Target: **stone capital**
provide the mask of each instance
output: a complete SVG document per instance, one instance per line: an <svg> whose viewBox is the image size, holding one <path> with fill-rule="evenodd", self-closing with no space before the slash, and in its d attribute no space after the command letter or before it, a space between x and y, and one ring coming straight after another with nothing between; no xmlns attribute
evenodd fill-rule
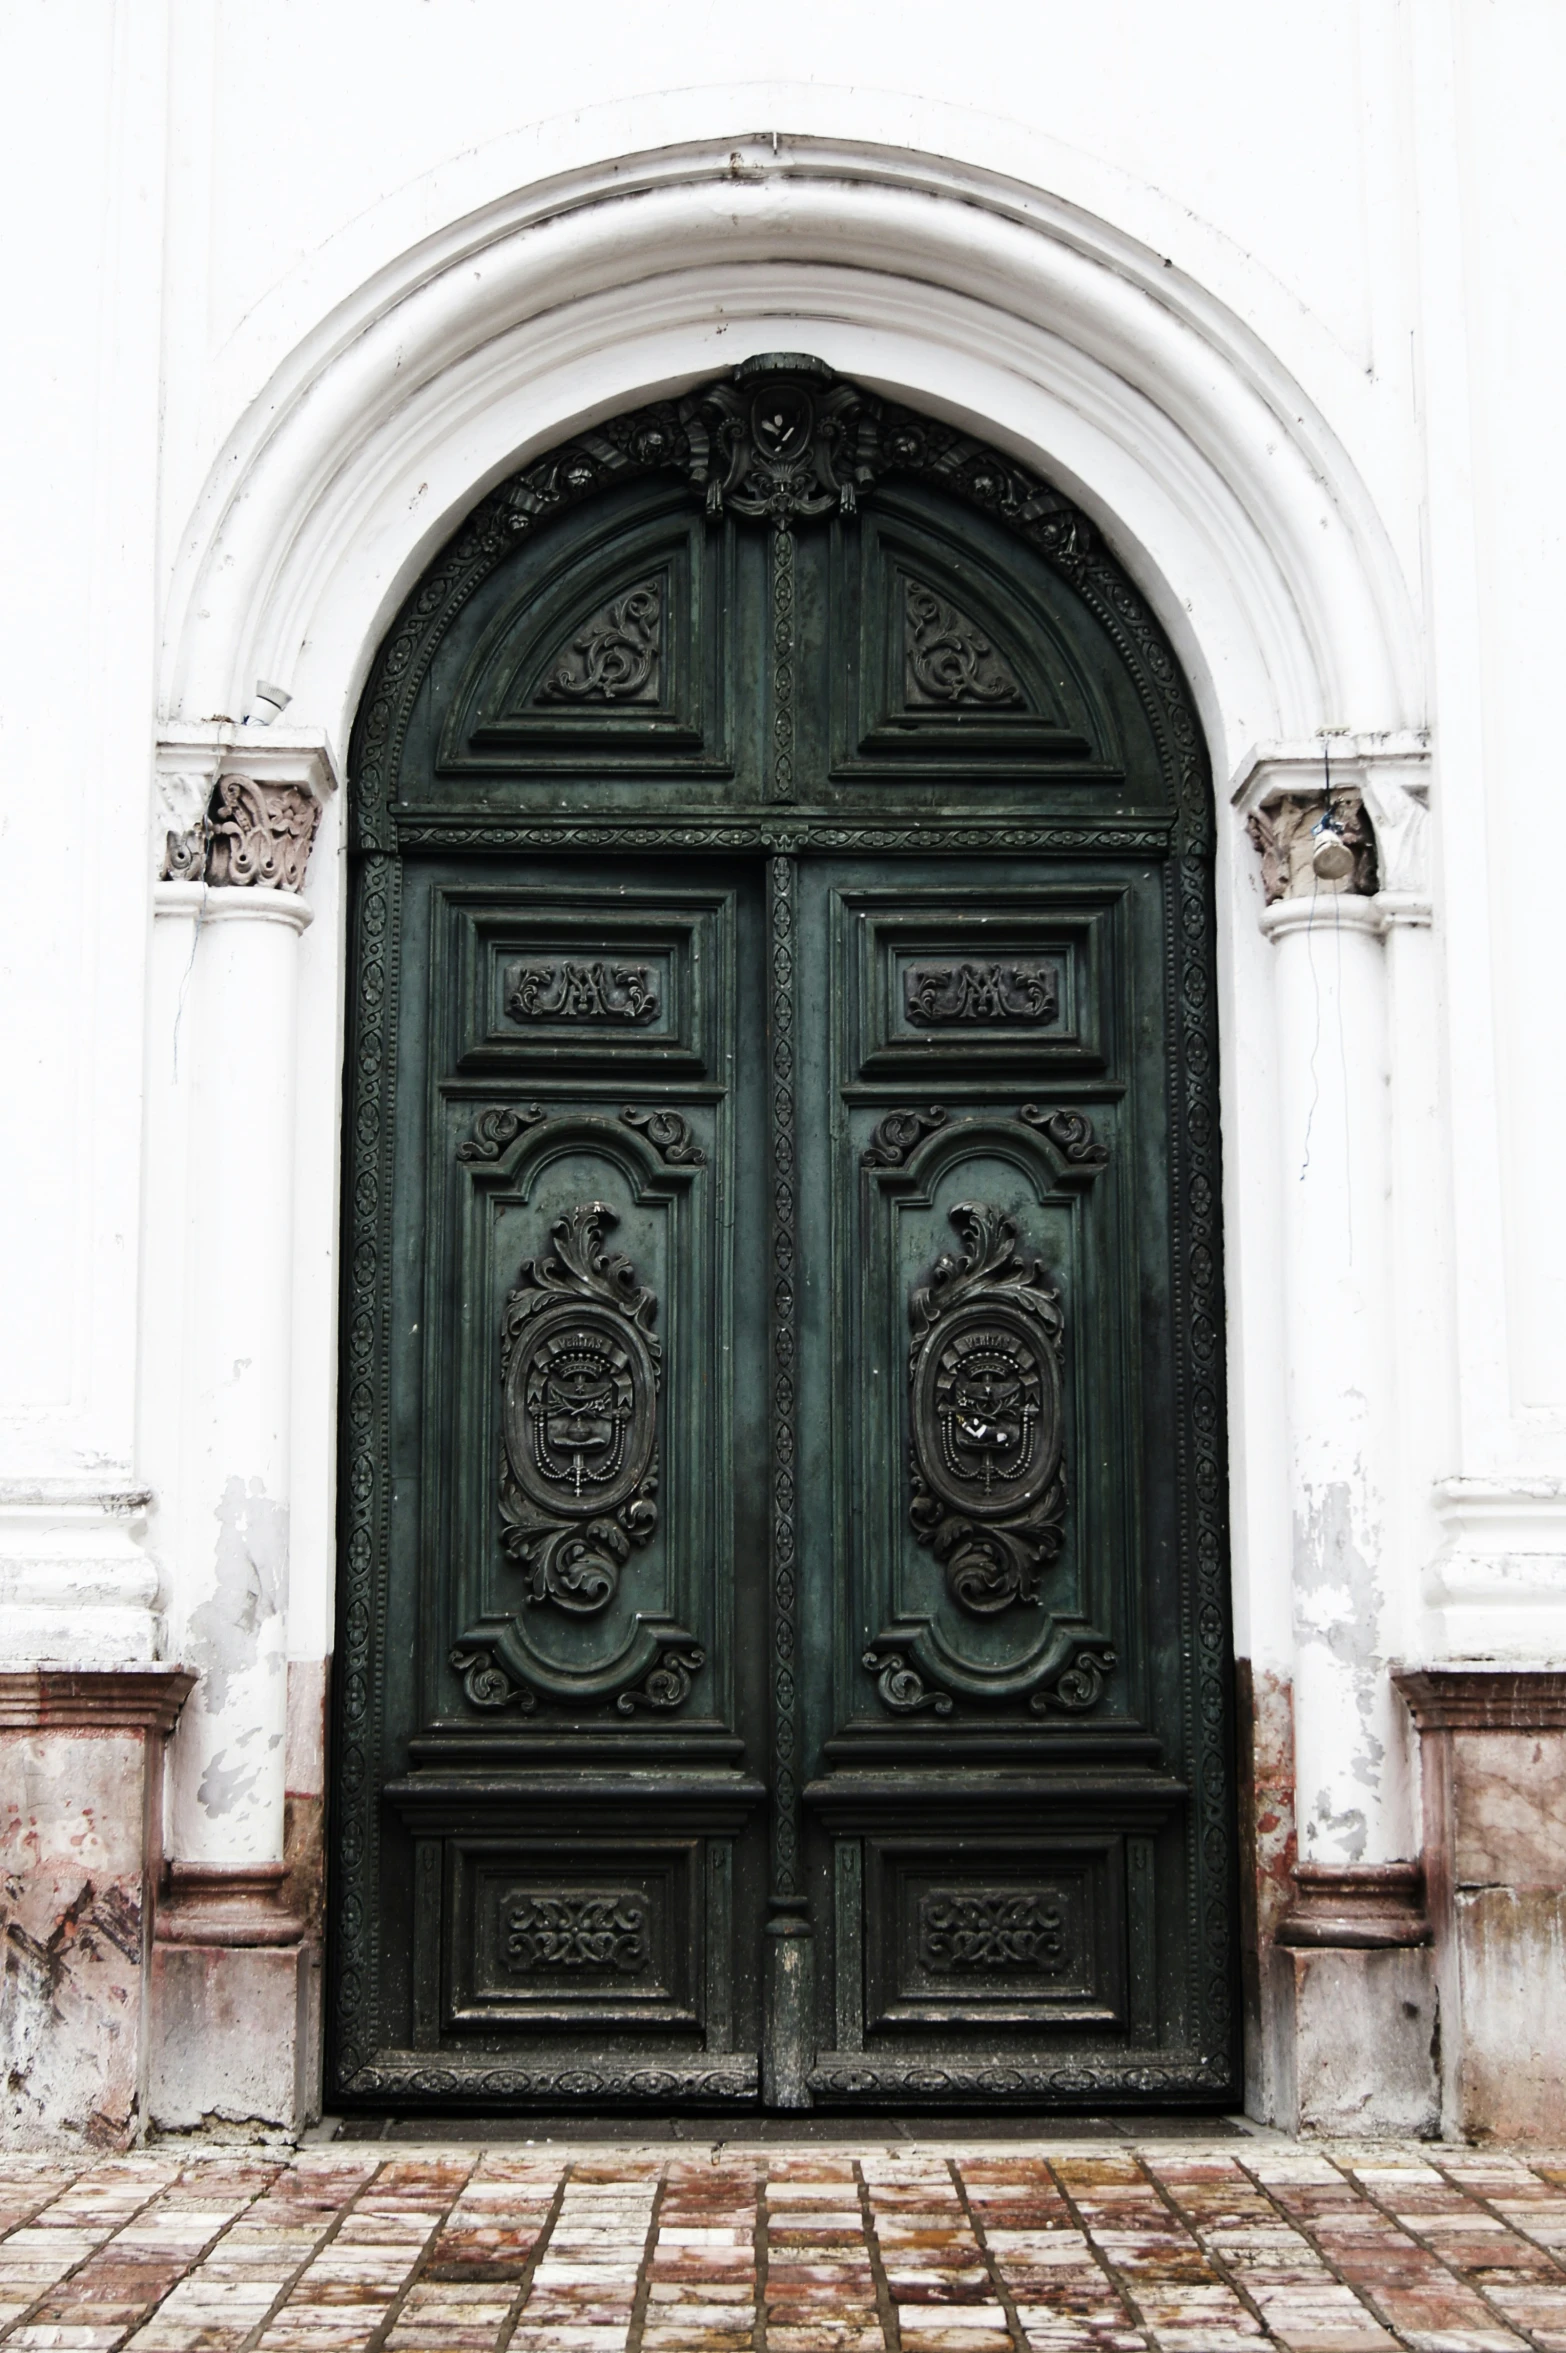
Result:
<svg viewBox="0 0 1566 2353"><path fill-rule="evenodd" d="M160 739L158 750L159 821L163 842L161 881L203 883L215 889L255 888L300 893L323 805L340 780L327 738L318 731L231 724L225 721L201 727L171 725Z"/></svg>
<svg viewBox="0 0 1566 2353"><path fill-rule="evenodd" d="M1336 894L1390 896L1396 909L1429 907L1428 808L1430 746L1422 732L1390 733L1325 735L1309 742L1257 744L1241 760L1230 783L1231 800L1261 855L1264 891L1269 907L1284 898Z"/></svg>

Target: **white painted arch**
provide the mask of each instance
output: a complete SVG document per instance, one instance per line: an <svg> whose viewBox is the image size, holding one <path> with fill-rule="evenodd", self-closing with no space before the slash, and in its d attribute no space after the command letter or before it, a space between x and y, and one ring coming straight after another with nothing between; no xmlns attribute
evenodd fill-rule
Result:
<svg viewBox="0 0 1566 2353"><path fill-rule="evenodd" d="M1064 202L938 159L823 140L741 139L615 159L527 189L431 235L336 306L293 351L228 438L181 540L167 611L163 709L174 721L242 716L260 676L291 690L290 720L323 728L341 747L377 639L417 572L478 494L522 461L599 416L713 375L757 349L809 349L857 379L977 431L1060 483L1096 518L1162 618L1192 677L1220 775L1254 742L1340 728L1374 734L1422 723L1417 637L1407 587L1371 497L1331 426L1237 317L1145 247Z"/></svg>
<svg viewBox="0 0 1566 2353"><path fill-rule="evenodd" d="M342 751L379 638L421 570L484 489L583 425L720 373L758 350L807 350L875 389L950 419L1045 473L1091 512L1165 624L1194 687L1220 788L1256 743L1299 743L1332 728L1375 739L1419 727L1423 715L1416 621L1386 527L1340 440L1285 368L1223 304L1112 225L1041 192L908 152L769 136L682 146L537 183L433 233L322 316L234 428L183 534L167 607L163 708L169 723L243 717L262 678L290 691L288 720ZM1224 1123L1234 1593L1240 1654L1284 1665L1292 1650L1279 1172L1270 951L1258 930L1255 860L1233 822L1218 827L1219 974ZM316 922L302 943L295 1216L292 1655L319 1658L331 1647L337 1201L344 954L341 813L329 810L310 869Z"/></svg>

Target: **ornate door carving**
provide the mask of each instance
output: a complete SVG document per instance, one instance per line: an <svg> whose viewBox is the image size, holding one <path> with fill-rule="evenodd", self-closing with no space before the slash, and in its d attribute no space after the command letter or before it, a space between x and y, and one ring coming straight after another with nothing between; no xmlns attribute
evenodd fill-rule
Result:
<svg viewBox="0 0 1566 2353"><path fill-rule="evenodd" d="M335 1773L333 2099L348 2104L806 2104L1223 2100L1234 2083L1209 792L1188 696L1157 626L1084 517L998 454L801 361L773 361L600 427L490 493L409 598L373 669L354 740L355 950L345 1226L343 1549Z"/></svg>

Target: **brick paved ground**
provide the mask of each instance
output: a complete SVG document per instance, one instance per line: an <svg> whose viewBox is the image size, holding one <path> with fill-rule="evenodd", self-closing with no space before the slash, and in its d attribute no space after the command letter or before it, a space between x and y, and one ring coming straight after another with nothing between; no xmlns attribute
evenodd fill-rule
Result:
<svg viewBox="0 0 1566 2353"><path fill-rule="evenodd" d="M0 2341L14 2353L532 2353L744 2353L1255 2353L1270 2340L1303 2353L1566 2352L1566 2161L1432 2149L1319 2148L1258 2139L1224 2147L1066 2145L970 2149L436 2148L396 2153L330 2145L286 2156L161 2151L79 2167L39 2158L0 2158Z"/></svg>

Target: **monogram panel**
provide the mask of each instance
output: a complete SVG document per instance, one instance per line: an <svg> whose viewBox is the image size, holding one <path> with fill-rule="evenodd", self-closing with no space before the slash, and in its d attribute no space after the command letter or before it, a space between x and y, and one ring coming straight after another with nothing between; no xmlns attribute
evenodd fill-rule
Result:
<svg viewBox="0 0 1566 2353"><path fill-rule="evenodd" d="M1123 2023L1125 1978L1122 1841L1112 1838L1028 1847L1018 1842L992 1842L943 1851L931 1841L866 1840L867 1982L866 2031L1018 2026L1113 2028Z"/></svg>
<svg viewBox="0 0 1566 2353"><path fill-rule="evenodd" d="M872 891L844 894L838 921L845 961L843 980L847 1057L853 1073L870 1079L904 1073L911 1080L999 1067L1085 1076L1103 1073L1117 1051L1112 992L1123 935L1122 894L1072 893L1059 887L1032 895L974 875L962 890L929 893Z"/></svg>
<svg viewBox="0 0 1566 2353"><path fill-rule="evenodd" d="M693 897L676 906L652 892L618 892L609 904L596 895L522 889L498 899L479 890L451 894L445 951L461 974L454 1063L458 1073L635 1072L641 1080L705 1072L712 1049L715 991L721 980L723 900Z"/></svg>
<svg viewBox="0 0 1566 2353"><path fill-rule="evenodd" d="M460 1840L451 1841L447 2027L456 2030L612 2028L632 2032L654 2027L695 2030L701 2023L703 1969L702 1842L694 1839L618 1846L587 1838L568 1857L533 1844L518 1847Z"/></svg>

